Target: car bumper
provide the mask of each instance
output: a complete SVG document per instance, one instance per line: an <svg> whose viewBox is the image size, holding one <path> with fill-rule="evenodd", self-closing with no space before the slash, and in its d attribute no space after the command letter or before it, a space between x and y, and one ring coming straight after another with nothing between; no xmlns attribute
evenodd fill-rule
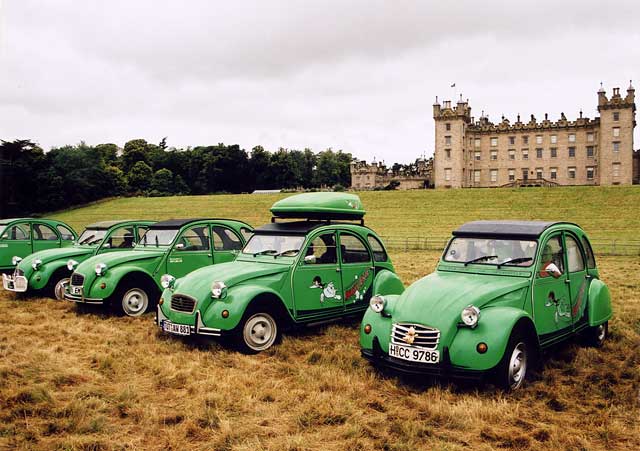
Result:
<svg viewBox="0 0 640 451"><path fill-rule="evenodd" d="M64 291L64 299L68 301L79 303L92 304L104 304L105 299L95 298L88 298L84 296L84 291L82 287L76 287L77 291L77 294L71 294L69 291L69 286L66 282L63 287Z"/></svg>
<svg viewBox="0 0 640 451"><path fill-rule="evenodd" d="M165 329L165 324L181 324L170 321L163 313L160 305L158 304L155 321L157 326L164 332L172 335L187 336L197 335L198 336L219 337L223 336L224 332L223 330L215 328L210 328L205 326L202 321L200 312L198 310L196 313L193 325L189 325L190 332L188 335L184 334L175 334L170 332ZM186 323L181 325L187 325Z"/></svg>
<svg viewBox="0 0 640 451"><path fill-rule="evenodd" d="M26 292L28 287L28 281L26 277L22 276L11 276L13 275L2 274L3 289L15 292Z"/></svg>

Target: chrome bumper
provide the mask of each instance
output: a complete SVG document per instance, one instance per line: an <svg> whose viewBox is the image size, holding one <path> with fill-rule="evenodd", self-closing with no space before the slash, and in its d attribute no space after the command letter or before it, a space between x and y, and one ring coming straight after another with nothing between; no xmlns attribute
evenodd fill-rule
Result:
<svg viewBox="0 0 640 451"><path fill-rule="evenodd" d="M6 274L2 274L3 289L15 292L26 292L28 287L28 281L26 277L22 276L11 276Z"/></svg>
<svg viewBox="0 0 640 451"><path fill-rule="evenodd" d="M222 335L222 330L215 328L210 328L205 326L202 321L200 311L197 311L195 317L195 324L190 326L190 335L199 335L219 337ZM174 323L168 319L163 313L160 305L158 305L155 319L157 326L161 328L164 332L163 323L167 321Z"/></svg>

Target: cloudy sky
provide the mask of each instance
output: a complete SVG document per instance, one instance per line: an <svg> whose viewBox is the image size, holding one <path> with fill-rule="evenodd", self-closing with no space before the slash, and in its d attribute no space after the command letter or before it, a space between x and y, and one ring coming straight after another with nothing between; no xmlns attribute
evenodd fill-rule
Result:
<svg viewBox="0 0 640 451"><path fill-rule="evenodd" d="M468 99L476 117L484 110L494 122L504 114L513 121L516 115L557 118L563 111L570 120L582 109L587 117L596 117L596 93L601 81L609 93L612 87L627 88L631 78L640 89L640 5L635 1L425 1L384 0L302 1L141 1L0 0L0 139L31 138L46 149L65 144L114 142L119 145L138 136L154 143L167 136L169 146L183 147L219 143L237 143L249 150L254 146L345 150L360 158L407 162L433 151L432 105L437 94L441 100L461 95Z"/></svg>

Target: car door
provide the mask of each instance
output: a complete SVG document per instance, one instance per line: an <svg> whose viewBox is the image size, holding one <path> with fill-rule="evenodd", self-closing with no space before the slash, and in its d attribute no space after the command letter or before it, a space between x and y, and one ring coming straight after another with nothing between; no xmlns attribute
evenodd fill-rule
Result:
<svg viewBox="0 0 640 451"><path fill-rule="evenodd" d="M579 240L572 234L565 232L565 244L571 304L571 311L572 321L574 325L581 319L585 311L585 307L587 303L589 285L591 278L588 276L585 255Z"/></svg>
<svg viewBox="0 0 640 451"><path fill-rule="evenodd" d="M558 233L549 237L542 245L533 285L534 319L536 328L542 342L550 341L566 332L570 332L572 324L569 287L565 266L565 254L562 234ZM551 263L560 271L554 275L549 269Z"/></svg>
<svg viewBox="0 0 640 451"><path fill-rule="evenodd" d="M101 245L99 253L106 253L124 250L129 250L134 247L135 239L135 232L133 224L128 226L119 227L111 231Z"/></svg>
<svg viewBox="0 0 640 451"><path fill-rule="evenodd" d="M0 252L0 267L14 267L12 260L13 256L24 257L32 253L31 231L29 222L17 222L5 228L0 237L0 245L2 248L2 252Z"/></svg>
<svg viewBox="0 0 640 451"><path fill-rule="evenodd" d="M46 224L34 222L32 225L33 252L41 251L46 249L59 248L61 244L60 238L57 232L50 226Z"/></svg>
<svg viewBox="0 0 640 451"><path fill-rule="evenodd" d="M372 256L366 244L356 235L350 232L339 231L339 243L340 267L342 276L343 296L346 310L355 310L366 307L371 296L371 289L374 276Z"/></svg>
<svg viewBox="0 0 640 451"><path fill-rule="evenodd" d="M344 309L342 282L337 252L337 237L334 231L322 232L310 237L299 261L294 270L292 288L297 320L316 315L326 315L333 312L340 315Z"/></svg>
<svg viewBox="0 0 640 451"><path fill-rule="evenodd" d="M73 232L67 227L61 224L60 224L56 226L56 227L61 238L62 244L62 246L71 246L75 240L75 237Z"/></svg>
<svg viewBox="0 0 640 451"><path fill-rule="evenodd" d="M199 224L188 227L181 232L174 243L167 259L167 273L172 275L177 278L181 277L198 268L209 265L213 263L209 225L207 224Z"/></svg>
<svg viewBox="0 0 640 451"><path fill-rule="evenodd" d="M211 233L214 249L213 260L214 264L233 261L243 246L242 239L232 230L226 227L218 225L212 225L211 229Z"/></svg>

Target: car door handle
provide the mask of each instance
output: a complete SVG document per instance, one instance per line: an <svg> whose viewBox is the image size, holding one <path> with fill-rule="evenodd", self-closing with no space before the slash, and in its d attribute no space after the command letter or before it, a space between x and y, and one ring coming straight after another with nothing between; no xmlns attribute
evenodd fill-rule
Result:
<svg viewBox="0 0 640 451"><path fill-rule="evenodd" d="M569 279L565 279L564 283L566 284L570 284L570 280Z"/></svg>
<svg viewBox="0 0 640 451"><path fill-rule="evenodd" d="M341 269L340 268L336 268L336 272L341 272Z"/></svg>
<svg viewBox="0 0 640 451"><path fill-rule="evenodd" d="M212 257L212 254L207 254L208 257Z"/></svg>

